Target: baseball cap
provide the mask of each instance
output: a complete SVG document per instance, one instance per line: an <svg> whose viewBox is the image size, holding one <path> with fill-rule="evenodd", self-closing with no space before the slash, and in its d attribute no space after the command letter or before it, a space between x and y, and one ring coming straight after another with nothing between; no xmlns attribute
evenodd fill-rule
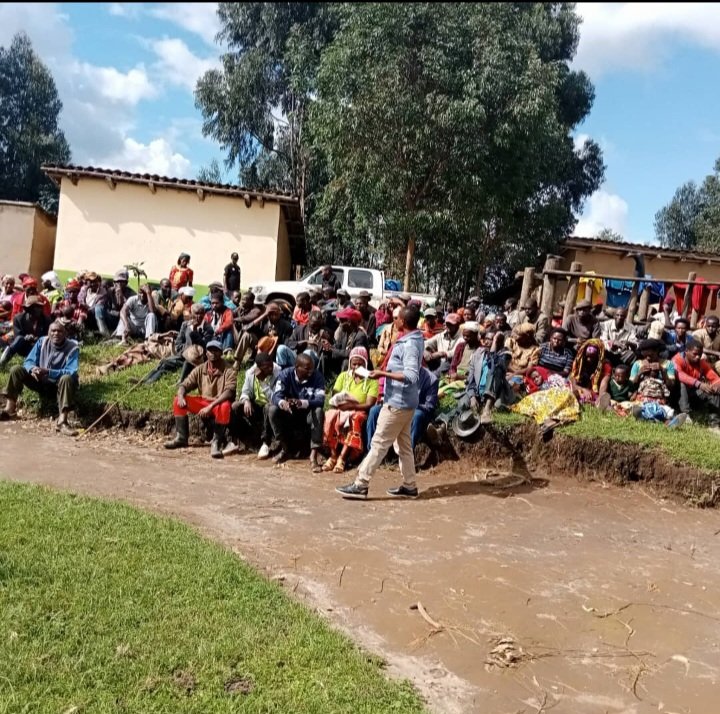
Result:
<svg viewBox="0 0 720 714"><path fill-rule="evenodd" d="M207 343L206 348L207 349L216 349L220 351L222 351L222 344L220 341L216 340L212 340Z"/></svg>

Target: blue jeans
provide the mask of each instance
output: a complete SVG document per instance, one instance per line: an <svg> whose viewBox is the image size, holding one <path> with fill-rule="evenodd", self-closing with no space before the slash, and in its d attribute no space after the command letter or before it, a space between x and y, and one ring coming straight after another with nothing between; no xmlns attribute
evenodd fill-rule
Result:
<svg viewBox="0 0 720 714"><path fill-rule="evenodd" d="M432 419L432 415L428 414L420 409L416 409L411 424L411 437L413 450L425 435L428 426ZM377 404L369 410L365 427L366 449L371 442L377 426L378 418L383 405Z"/></svg>
<svg viewBox="0 0 720 714"><path fill-rule="evenodd" d="M222 342L223 350L234 350L235 346L234 336L232 330L228 330L223 336L221 342Z"/></svg>
<svg viewBox="0 0 720 714"><path fill-rule="evenodd" d="M97 305L94 309L95 320L97 324L98 330L103 337L110 337L117 327L119 322L119 312L117 315L109 313L109 312L104 305Z"/></svg>
<svg viewBox="0 0 720 714"><path fill-rule="evenodd" d="M2 357L2 363L4 364L10 361L16 354L26 358L30 353L35 345L35 341L29 341L25 340L24 336L16 336L3 352Z"/></svg>

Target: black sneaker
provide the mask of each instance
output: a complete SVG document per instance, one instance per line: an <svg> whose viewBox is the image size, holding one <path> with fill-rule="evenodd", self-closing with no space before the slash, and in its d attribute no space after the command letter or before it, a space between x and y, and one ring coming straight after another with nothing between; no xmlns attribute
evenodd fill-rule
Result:
<svg viewBox="0 0 720 714"><path fill-rule="evenodd" d="M387 494L393 497L398 497L414 499L418 497L418 488L408 488L402 484L401 486L387 490Z"/></svg>
<svg viewBox="0 0 720 714"><path fill-rule="evenodd" d="M366 499L368 494L368 486L360 486L354 483L352 483L345 486L336 487L335 491L339 493L344 497L350 499Z"/></svg>

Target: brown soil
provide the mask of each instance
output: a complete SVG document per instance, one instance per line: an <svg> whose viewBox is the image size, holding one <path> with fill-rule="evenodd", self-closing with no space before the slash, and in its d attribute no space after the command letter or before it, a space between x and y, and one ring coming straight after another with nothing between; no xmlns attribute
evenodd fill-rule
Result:
<svg viewBox="0 0 720 714"><path fill-rule="evenodd" d="M413 503L386 498L384 489L397 483L397 473L388 470L375 477L368 502L343 501L332 489L344 479L331 475L312 475L302 462L278 469L247 456L211 463L206 448L167 453L155 434L141 440L111 431L80 442L55 436L46 423L0 425L3 473L9 478L110 498L121 498L142 507L183 518L257 566L366 647L386 657L391 675L411 678L436 712L498 714L553 712L557 714L643 714L652 712L708 714L716 711L720 661L720 517L715 511L693 509L659 498L639 483L620 490L602 482L582 482L559 474L561 438L514 458L521 475L515 478L479 468L486 446L463 445L473 456L422 474L422 497ZM615 473L646 474L646 464L621 446L612 457ZM574 473L596 478L597 457L576 449ZM529 467L556 462L544 471L545 479L528 477L522 470L523 457ZM506 445L495 456L511 463ZM686 496L681 487L667 487L670 493Z"/></svg>

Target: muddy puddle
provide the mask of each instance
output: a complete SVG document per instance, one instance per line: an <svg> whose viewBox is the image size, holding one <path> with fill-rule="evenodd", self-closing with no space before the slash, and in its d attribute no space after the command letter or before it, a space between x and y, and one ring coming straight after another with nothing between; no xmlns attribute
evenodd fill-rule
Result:
<svg viewBox="0 0 720 714"><path fill-rule="evenodd" d="M119 499L185 519L276 578L284 588L387 660L391 675L411 678L435 712L598 714L642 714L651 712L707 714L717 713L720 672L720 513L687 507L635 486L621 489L604 483L582 483L552 472L542 478L514 477L458 462L421 475L422 498L403 503L385 497L384 490L397 482L397 474L386 470L372 484L368 502L343 501L333 490L343 477L311 474L302 463L279 469L242 455L211 464L205 449L166 453L155 438L142 443L110 433L79 443L54 436L47 428L15 424L0 426L4 477Z"/></svg>

